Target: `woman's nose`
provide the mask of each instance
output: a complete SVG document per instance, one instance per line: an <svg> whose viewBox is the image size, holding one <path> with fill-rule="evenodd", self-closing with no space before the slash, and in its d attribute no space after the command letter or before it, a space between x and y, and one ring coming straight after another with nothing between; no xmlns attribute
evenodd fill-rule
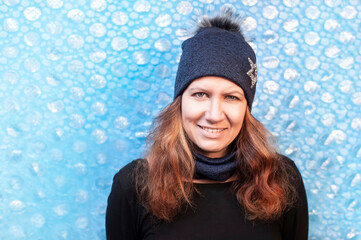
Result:
<svg viewBox="0 0 361 240"><path fill-rule="evenodd" d="M221 121L224 119L225 115L222 105L221 101L217 99L211 99L206 112L205 116L207 121L211 122L212 123Z"/></svg>

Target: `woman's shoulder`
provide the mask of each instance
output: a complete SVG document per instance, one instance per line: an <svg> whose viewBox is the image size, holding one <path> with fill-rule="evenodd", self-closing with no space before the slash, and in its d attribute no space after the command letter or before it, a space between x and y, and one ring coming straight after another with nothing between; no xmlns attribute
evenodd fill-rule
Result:
<svg viewBox="0 0 361 240"><path fill-rule="evenodd" d="M118 188L125 190L126 189L134 189L135 185L135 175L137 172L139 168L146 160L142 159L137 159L130 162L121 168L114 176L113 181L113 186L114 184L118 186Z"/></svg>
<svg viewBox="0 0 361 240"><path fill-rule="evenodd" d="M291 172L289 173L295 174L299 174L299 171L294 161L288 157L284 155L280 154L278 154L279 158L280 159L287 169L287 170L291 170Z"/></svg>

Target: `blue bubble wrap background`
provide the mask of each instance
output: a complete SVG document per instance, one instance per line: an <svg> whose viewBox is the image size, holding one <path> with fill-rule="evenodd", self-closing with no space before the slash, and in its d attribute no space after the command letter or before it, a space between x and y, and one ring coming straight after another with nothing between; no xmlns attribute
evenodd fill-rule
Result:
<svg viewBox="0 0 361 240"><path fill-rule="evenodd" d="M361 239L361 56L361 2L357 0L315 0L311 1L293 0L205 0L193 1L153 0L124 1L119 0L0 0L0 239L105 239L104 219L107 199L114 174L128 162L143 155L145 138L152 120L162 108L172 101L174 79L181 51L180 44L186 37L184 28L188 28L196 17L219 9L226 4L233 6L244 16L244 30L257 54L259 74L256 97L252 112L279 140L280 151L293 159L303 175L309 201L310 225L310 239Z"/></svg>

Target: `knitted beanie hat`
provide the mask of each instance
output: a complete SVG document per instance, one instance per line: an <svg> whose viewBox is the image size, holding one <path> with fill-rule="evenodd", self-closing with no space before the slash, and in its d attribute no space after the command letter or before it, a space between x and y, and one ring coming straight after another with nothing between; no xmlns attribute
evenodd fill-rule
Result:
<svg viewBox="0 0 361 240"><path fill-rule="evenodd" d="M235 83L243 89L249 108L251 109L256 89L257 75L256 57L254 52L250 45L245 40L241 32L232 31L218 27L210 27L202 28L192 37L183 42L182 47L183 52L180 61L177 72L174 90L174 99L183 93L183 92L193 80L206 76L216 76L225 78Z"/></svg>

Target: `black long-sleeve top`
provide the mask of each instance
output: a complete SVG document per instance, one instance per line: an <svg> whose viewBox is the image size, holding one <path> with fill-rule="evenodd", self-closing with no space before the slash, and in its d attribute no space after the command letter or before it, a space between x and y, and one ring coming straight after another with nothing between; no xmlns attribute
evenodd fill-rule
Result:
<svg viewBox="0 0 361 240"><path fill-rule="evenodd" d="M108 240L148 240L153 239L178 240L230 240L234 239L241 240L307 240L308 234L308 213L307 200L302 178L293 161L286 159L295 170L297 182L295 183L298 195L297 200L293 208L288 210L276 221L269 223L254 223L247 220L244 215L244 211L231 190L231 182L226 183L196 184L199 194L197 194L194 200L196 209L188 208L185 213L180 214L170 223L155 221L155 218L142 207L138 200L135 189L135 184L133 176L137 162L143 160L135 160L124 167L114 176L112 189L108 199L108 204L106 214L106 234Z"/></svg>

